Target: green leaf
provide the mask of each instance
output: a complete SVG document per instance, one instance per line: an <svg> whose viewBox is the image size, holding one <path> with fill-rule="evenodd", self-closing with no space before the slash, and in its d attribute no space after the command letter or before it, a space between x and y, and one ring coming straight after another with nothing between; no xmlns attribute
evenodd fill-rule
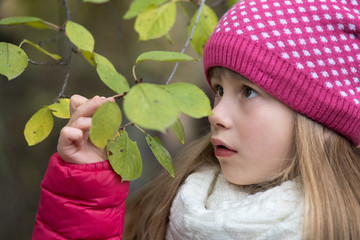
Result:
<svg viewBox="0 0 360 240"><path fill-rule="evenodd" d="M85 28L81 25L77 23L70 21L69 20L66 24L65 29L66 34L72 43L82 50L93 52L95 43L95 41L91 33Z"/></svg>
<svg viewBox="0 0 360 240"><path fill-rule="evenodd" d="M110 68L105 65L97 65L96 69L99 76L102 81L111 89L115 92L119 94L129 91L130 88L128 83L124 76Z"/></svg>
<svg viewBox="0 0 360 240"><path fill-rule="evenodd" d="M50 105L49 108L52 112L52 114L56 117L64 119L69 119L70 117L70 99L68 98L60 98L62 99L58 99L58 101Z"/></svg>
<svg viewBox="0 0 360 240"><path fill-rule="evenodd" d="M26 68L28 64L28 57L24 51L20 48L17 46L9 43L1 42L0 43L0 73L8 78L8 80L11 80L15 78L21 74Z"/></svg>
<svg viewBox="0 0 360 240"><path fill-rule="evenodd" d="M44 49L38 45L28 40L24 39L21 44L26 43L32 46L43 53L56 60L60 60L61 58L62 57L56 54L53 54Z"/></svg>
<svg viewBox="0 0 360 240"><path fill-rule="evenodd" d="M96 65L94 57L94 52L91 52L83 50L81 51L83 56L90 64L90 65L94 66Z"/></svg>
<svg viewBox="0 0 360 240"><path fill-rule="evenodd" d="M169 92L154 84L145 83L141 83L136 85L130 89L128 93L124 98L124 110L128 118L133 122L141 127L154 130L165 131L165 129L171 126L176 120L179 114L178 108L173 98L169 93Z"/></svg>
<svg viewBox="0 0 360 240"><path fill-rule="evenodd" d="M37 28L40 29L47 29L48 27L48 25L44 23L45 22L41 19L37 17L22 16L19 16L15 17L11 17L5 18L0 20L0 25L10 25L25 24L31 27Z"/></svg>
<svg viewBox="0 0 360 240"><path fill-rule="evenodd" d="M161 141L158 137L151 137L150 135L146 135L146 140L150 148L155 156L159 162L169 173L173 178L175 174L174 171L174 167L172 159L169 153L163 145Z"/></svg>
<svg viewBox="0 0 360 240"><path fill-rule="evenodd" d="M161 85L161 87L168 91L171 96L175 99L176 103L182 112L194 118L199 118L211 115L212 114L210 101L206 95L201 89L194 85L189 83L179 82L180 83L175 83L167 85Z"/></svg>
<svg viewBox="0 0 360 240"><path fill-rule="evenodd" d="M107 154L111 165L115 172L121 176L123 180L128 181L134 180L141 176L142 168L142 161L140 153L136 142L132 141L128 136L127 131L120 131L118 135L108 143L107 148Z"/></svg>
<svg viewBox="0 0 360 240"><path fill-rule="evenodd" d="M116 70L112 63L105 57L99 54L95 53L94 54L94 59L96 64L99 65L104 65L116 71Z"/></svg>
<svg viewBox="0 0 360 240"><path fill-rule="evenodd" d="M155 5L153 6L158 6L168 0L133 0L128 10L125 14L123 18L125 19L129 19L134 17L150 6Z"/></svg>
<svg viewBox="0 0 360 240"><path fill-rule="evenodd" d="M171 2L163 5L159 7L153 7L146 10L140 13L137 18L135 22L135 28L136 32L140 35L139 40L146 40L159 38L163 36L171 29L175 22L176 16L176 6L175 2Z"/></svg>
<svg viewBox="0 0 360 240"><path fill-rule="evenodd" d="M99 4L108 2L111 0L83 0L83 2L86 2Z"/></svg>
<svg viewBox="0 0 360 240"><path fill-rule="evenodd" d="M36 144L44 140L50 133L53 127L53 118L50 110L47 105L36 112L28 121L25 126L24 133L25 138L29 146L35 145Z"/></svg>
<svg viewBox="0 0 360 240"><path fill-rule="evenodd" d="M119 94L129 91L130 88L128 83L124 76L116 71L116 70L112 63L104 57L98 54L95 54L95 62L97 63L97 67L96 69L99 76L102 81L111 89L115 92Z"/></svg>
<svg viewBox="0 0 360 240"><path fill-rule="evenodd" d="M195 59L190 56L189 55L178 52L164 51L151 51L143 53L136 59L136 63L138 63L149 60L156 61L174 62L183 61L195 61L198 59Z"/></svg>
<svg viewBox="0 0 360 240"><path fill-rule="evenodd" d="M183 125L181 123L180 119L176 119L178 120L171 126L173 127L171 127L174 133L177 137L182 145L183 144L185 143L185 135Z"/></svg>
<svg viewBox="0 0 360 240"><path fill-rule="evenodd" d="M102 150L106 146L107 142L112 138L113 138L120 126L122 121L122 116L121 111L119 107L116 103L108 101L99 107L95 113L92 118L92 125L89 131L89 136L93 144Z"/></svg>
<svg viewBox="0 0 360 240"><path fill-rule="evenodd" d="M201 56L203 52L203 49L211 34L215 28L217 24L218 20L216 15L214 11L208 6L205 4L202 9L199 20L198 20L195 31L190 42L191 46L196 50L197 54L198 52ZM190 34L194 25L198 10L197 10L194 15L190 23L190 25L188 29L188 36L190 36Z"/></svg>

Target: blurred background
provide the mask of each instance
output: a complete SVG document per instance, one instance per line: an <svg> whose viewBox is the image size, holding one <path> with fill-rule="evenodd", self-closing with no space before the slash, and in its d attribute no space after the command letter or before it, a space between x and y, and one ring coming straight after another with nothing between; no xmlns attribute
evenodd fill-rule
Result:
<svg viewBox="0 0 360 240"><path fill-rule="evenodd" d="M54 127L49 137L42 142L32 147L27 146L23 133L26 122L41 107L52 103L61 90L67 70L65 66L36 65L30 63L24 73L17 78L10 81L0 75L0 239L31 239L32 231L40 195L40 183L46 170L49 158L56 150L57 141L60 130L68 121L55 118ZM79 0L69 0L71 11L71 19L85 26L95 37L95 51L106 57L114 64L118 71L126 77L132 86L133 79L131 70L137 56L146 51L158 50L181 51L187 39L187 27L196 8L195 3L182 3L188 12L178 6L177 18L176 22L170 33L173 43L164 38L147 41L138 41L138 36L134 29L135 19L125 20L122 17L130 6L131 0L114 0L107 4L98 4L84 3ZM0 0L0 19L12 16L35 16L58 25L63 25L66 18L66 12L62 0ZM0 42L7 42L19 45L24 38L41 45L51 52L66 57L68 53L66 39L55 31L34 29L24 25L0 26ZM91 99L94 95L111 96L115 94L102 83L93 67L80 55L73 54L69 83L65 94L70 96L75 92ZM137 141L142 155L144 167L141 178L131 183L131 193L150 180L162 169L148 148L142 134L136 129L127 128L131 139ZM197 62L181 63L172 82L183 81L192 83L200 87L211 97L210 89L206 83L203 73L201 57L189 46L185 53L201 60ZM164 84L169 77L175 65L174 63L145 62L137 66L137 76L147 82ZM181 120L185 128L185 145L194 139L208 132L208 119L193 120L186 116L181 116ZM161 135L151 133L160 137L173 157L179 149L183 147L172 133ZM38 62L53 62L50 58L25 44L23 48L31 60ZM216 0L205 2L213 8L219 18L227 8L222 1Z"/></svg>

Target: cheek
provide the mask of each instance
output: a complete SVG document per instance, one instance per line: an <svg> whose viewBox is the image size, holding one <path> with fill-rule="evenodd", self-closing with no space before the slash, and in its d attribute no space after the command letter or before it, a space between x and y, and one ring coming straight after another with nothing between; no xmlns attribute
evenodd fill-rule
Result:
<svg viewBox="0 0 360 240"><path fill-rule="evenodd" d="M293 136L293 114L287 111L283 112L280 111L270 119L267 123L266 129L264 129L264 133L263 137L266 142L263 142L264 146L267 150L273 154L273 157L285 158L286 157L292 141L291 140Z"/></svg>
<svg viewBox="0 0 360 240"><path fill-rule="evenodd" d="M256 155L260 158L282 158L286 157L291 141L293 129L293 115L291 111L292 110L284 109L288 111L265 111L252 117L248 124L244 124L243 131L247 147L251 150L252 154Z"/></svg>

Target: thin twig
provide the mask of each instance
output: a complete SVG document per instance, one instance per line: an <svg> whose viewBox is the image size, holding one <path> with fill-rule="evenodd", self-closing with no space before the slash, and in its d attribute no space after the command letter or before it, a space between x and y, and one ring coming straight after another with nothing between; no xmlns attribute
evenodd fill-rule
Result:
<svg viewBox="0 0 360 240"><path fill-rule="evenodd" d="M75 21L77 17L79 11L80 5L81 0L77 0L76 2L75 9L73 13L73 15L72 20Z"/></svg>
<svg viewBox="0 0 360 240"><path fill-rule="evenodd" d="M224 2L224 0L219 0L215 1L214 4L213 2L211 6L212 8L216 7Z"/></svg>
<svg viewBox="0 0 360 240"><path fill-rule="evenodd" d="M42 65L53 66L66 65L69 63L65 62L37 62L30 59L28 59L28 62L34 65Z"/></svg>
<svg viewBox="0 0 360 240"><path fill-rule="evenodd" d="M65 7L66 13L66 20L70 20L71 19L71 15L70 8L68 2L68 0L63 0L63 3Z"/></svg>
<svg viewBox="0 0 360 240"><path fill-rule="evenodd" d="M135 125L134 124L133 122L130 122L120 127L121 130L125 130L125 128L131 125Z"/></svg>
<svg viewBox="0 0 360 240"><path fill-rule="evenodd" d="M42 41L37 42L38 45L42 47L43 46L48 43L52 43L57 42L65 35L62 33L58 33L56 37L46 39Z"/></svg>
<svg viewBox="0 0 360 240"><path fill-rule="evenodd" d="M62 88L60 92L57 97L56 96L55 102L60 98L64 96L70 75L70 67L71 63L72 51L73 46L70 40L68 39L68 40L69 51L66 63L67 62L66 67L67 65L67 70ZM68 0L63 0L66 12L66 20L69 21L71 17L71 14L68 2Z"/></svg>
<svg viewBox="0 0 360 240"><path fill-rule="evenodd" d="M107 5L112 15L119 38L122 39L123 36L122 33L121 27L119 21L119 16L115 8L112 4L111 2L107 2Z"/></svg>
<svg viewBox="0 0 360 240"><path fill-rule="evenodd" d="M189 44L192 39L194 33L198 22L201 14L201 12L206 0L201 0L201 1L196 18L190 34L184 47L181 52L182 53L184 53L187 48ZM175 66L169 78L166 83L168 85L170 83L174 76L179 64L179 62L176 62Z"/></svg>

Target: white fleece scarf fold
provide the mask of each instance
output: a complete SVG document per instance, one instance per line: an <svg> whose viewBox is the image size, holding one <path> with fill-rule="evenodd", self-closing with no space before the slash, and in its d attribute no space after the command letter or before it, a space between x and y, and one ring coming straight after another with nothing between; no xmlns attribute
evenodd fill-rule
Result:
<svg viewBox="0 0 360 240"><path fill-rule="evenodd" d="M294 180L288 181L277 187L251 195L245 192L241 187L228 182L217 167L205 168L198 172L189 175L185 182L179 190L171 206L170 219L169 225L167 231L166 239L171 240L202 239L206 240L213 239L244 239L249 240L254 239L259 240L284 239L289 240L302 238L303 213L303 196L298 183Z"/></svg>

